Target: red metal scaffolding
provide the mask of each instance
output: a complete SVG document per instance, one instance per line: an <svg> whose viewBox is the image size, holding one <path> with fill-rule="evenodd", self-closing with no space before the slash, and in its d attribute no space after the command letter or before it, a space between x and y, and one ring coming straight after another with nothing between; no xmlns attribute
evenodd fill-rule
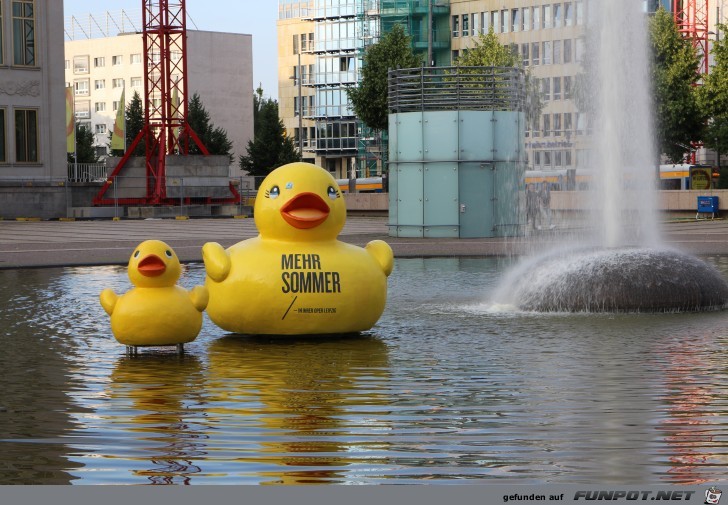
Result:
<svg viewBox="0 0 728 505"><path fill-rule="evenodd" d="M142 34L145 72L144 93L144 126L135 138L94 199L94 205L120 204L125 205L150 205L161 204L174 205L179 203L179 199L168 198L166 194L165 167L166 156L171 154L188 155L191 141L195 143L204 156L210 153L188 123L188 102L185 0L142 0L143 30ZM145 142L146 196L133 198L111 198L104 196L122 171L142 138ZM239 203L240 196L231 183L229 188L233 196L223 199L208 198L208 203Z"/></svg>
<svg viewBox="0 0 728 505"><path fill-rule="evenodd" d="M673 0L673 12L674 18L678 31L685 39L689 39L701 59L697 74L704 75L709 72L709 17L708 0ZM696 162L697 150L703 146L702 141L692 141L690 151L687 155L687 162L693 164Z"/></svg>

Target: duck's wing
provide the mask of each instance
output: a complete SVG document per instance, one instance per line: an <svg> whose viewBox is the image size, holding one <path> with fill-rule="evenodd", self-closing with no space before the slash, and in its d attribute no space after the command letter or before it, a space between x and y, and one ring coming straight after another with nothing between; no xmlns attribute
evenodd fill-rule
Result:
<svg viewBox="0 0 728 505"><path fill-rule="evenodd" d="M102 291L100 295L100 302L106 313L110 316L112 315L114 308L119 297L114 293L112 289L108 288Z"/></svg>
<svg viewBox="0 0 728 505"><path fill-rule="evenodd" d="M203 260L207 275L216 282L222 282L227 276L231 267L231 260L226 250L218 242L209 242L203 245L202 252Z"/></svg>
<svg viewBox="0 0 728 505"><path fill-rule="evenodd" d="M202 286L195 286L189 293L190 298L195 308L200 312L204 311L207 306L209 298L209 293L206 287Z"/></svg>
<svg viewBox="0 0 728 505"><path fill-rule="evenodd" d="M375 259L380 265L386 276L389 276L393 268L394 260L393 252L390 246L385 241L379 240L373 240L366 244L365 248Z"/></svg>

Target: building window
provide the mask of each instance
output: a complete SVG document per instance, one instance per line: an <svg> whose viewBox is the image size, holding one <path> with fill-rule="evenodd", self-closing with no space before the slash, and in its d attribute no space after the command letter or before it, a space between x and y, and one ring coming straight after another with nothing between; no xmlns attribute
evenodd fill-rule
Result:
<svg viewBox="0 0 728 505"><path fill-rule="evenodd" d="M35 27L34 4L34 0L12 0L12 7L13 45L13 65L35 66Z"/></svg>
<svg viewBox="0 0 728 505"><path fill-rule="evenodd" d="M467 14L462 14L462 36L465 37L469 36L469 15Z"/></svg>
<svg viewBox="0 0 728 505"><path fill-rule="evenodd" d="M490 20L490 15L488 11L483 11L485 12L481 12L481 25L482 33L486 34L489 32Z"/></svg>
<svg viewBox="0 0 728 505"><path fill-rule="evenodd" d="M130 54L130 63L133 64L141 64L142 62L142 57L141 53Z"/></svg>
<svg viewBox="0 0 728 505"><path fill-rule="evenodd" d="M122 78L116 78L112 80L112 88L123 88L124 86L124 79Z"/></svg>
<svg viewBox="0 0 728 505"><path fill-rule="evenodd" d="M575 0L575 5L576 25L583 25L584 23L584 8L583 1L581 0Z"/></svg>
<svg viewBox="0 0 728 505"><path fill-rule="evenodd" d="M102 112L106 111L106 102L95 102L94 107L95 111L98 112Z"/></svg>
<svg viewBox="0 0 728 505"><path fill-rule="evenodd" d="M572 77L570 76L564 76L563 79L563 91L564 99L569 101L572 97Z"/></svg>
<svg viewBox="0 0 728 505"><path fill-rule="evenodd" d="M562 136L561 125L562 127L561 122L562 117L560 113L554 113L553 116L553 126L554 130L553 132L554 136Z"/></svg>
<svg viewBox="0 0 728 505"><path fill-rule="evenodd" d="M90 101L87 100L83 101L75 101L74 107L75 117L78 119L83 119L90 118Z"/></svg>
<svg viewBox="0 0 728 505"><path fill-rule="evenodd" d="M561 64L562 62L562 41L560 40L555 40L553 43L553 63L556 64Z"/></svg>
<svg viewBox="0 0 728 505"><path fill-rule="evenodd" d="M541 86L542 96L544 100L545 101L549 101L551 98L551 88L550 84L551 82L551 78L547 77L548 78L543 78L541 81Z"/></svg>
<svg viewBox="0 0 728 505"><path fill-rule="evenodd" d="M521 54L522 58L523 66L529 66L529 51L530 45L527 43L525 43L521 45Z"/></svg>
<svg viewBox="0 0 728 505"><path fill-rule="evenodd" d="M562 7L560 3L557 3L553 5L553 26L559 29L562 25Z"/></svg>
<svg viewBox="0 0 728 505"><path fill-rule="evenodd" d="M532 65L536 65L536 66L540 64L540 43L538 42L533 42L531 48L531 59Z"/></svg>
<svg viewBox="0 0 728 505"><path fill-rule="evenodd" d="M542 62L543 65L548 65L552 63L552 41L543 41Z"/></svg>
<svg viewBox="0 0 728 505"><path fill-rule="evenodd" d="M516 32L520 31L521 24L520 9L512 9L511 12L511 23L512 27L511 30L512 32Z"/></svg>
<svg viewBox="0 0 728 505"><path fill-rule="evenodd" d="M134 88L141 88L142 86L142 78L140 77L132 77L130 80L130 86Z"/></svg>
<svg viewBox="0 0 728 505"><path fill-rule="evenodd" d="M565 133L567 137L571 136L573 127L572 122L572 113L565 113L563 114L564 120L564 127Z"/></svg>
<svg viewBox="0 0 728 505"><path fill-rule="evenodd" d="M560 100L561 98L561 86L562 82L561 77L554 77L553 80L553 99L556 100Z"/></svg>
<svg viewBox="0 0 728 505"><path fill-rule="evenodd" d="M74 81L74 94L77 96L89 96L89 79L82 79Z"/></svg>
<svg viewBox="0 0 728 505"><path fill-rule="evenodd" d="M89 72L89 58L88 54L83 56L74 56L73 61L73 74L85 74Z"/></svg>
<svg viewBox="0 0 728 505"><path fill-rule="evenodd" d="M103 79L99 80L95 80L94 82L94 86L96 90L106 89L105 88L105 80Z"/></svg>
<svg viewBox="0 0 728 505"><path fill-rule="evenodd" d="M39 161L38 134L38 125L37 110L31 109L15 109L15 147L16 161L20 163L36 163Z"/></svg>
<svg viewBox="0 0 728 505"><path fill-rule="evenodd" d="M98 134L102 134L107 133L107 125L103 123L99 124L95 124L95 133Z"/></svg>
<svg viewBox="0 0 728 505"><path fill-rule="evenodd" d="M585 43L583 38L578 38L575 42L575 62L577 63L581 63L583 62L584 52L584 45Z"/></svg>
<svg viewBox="0 0 728 505"><path fill-rule="evenodd" d="M105 57L95 57L93 61L94 61L94 67L104 67L105 65Z"/></svg>
<svg viewBox="0 0 728 505"><path fill-rule="evenodd" d="M116 112L118 110L120 103L120 101L112 101L112 111Z"/></svg>
<svg viewBox="0 0 728 505"><path fill-rule="evenodd" d="M299 54L299 34L293 34L292 38L293 48L293 54L295 55Z"/></svg>
<svg viewBox="0 0 728 505"><path fill-rule="evenodd" d="M509 31L509 11L505 9L501 11L501 33L508 33Z"/></svg>
<svg viewBox="0 0 728 505"><path fill-rule="evenodd" d="M571 2L564 2L564 24L568 27L573 26L574 22L574 18L573 7Z"/></svg>
<svg viewBox="0 0 728 505"><path fill-rule="evenodd" d="M500 11L494 10L496 11L491 11L491 21L490 25L493 29L495 34L500 32Z"/></svg>
<svg viewBox="0 0 728 505"><path fill-rule="evenodd" d="M4 163L7 161L6 154L6 150L5 121L5 109L0 108L0 163Z"/></svg>
<svg viewBox="0 0 728 505"><path fill-rule="evenodd" d="M549 4L542 6L542 28L547 29L552 27L552 6Z"/></svg>
<svg viewBox="0 0 728 505"><path fill-rule="evenodd" d="M476 13L472 13L471 15L472 31L472 35L476 37L479 33L479 22L480 16Z"/></svg>
<svg viewBox="0 0 728 505"><path fill-rule="evenodd" d="M452 37L459 37L459 33L460 27L459 28L460 20L460 16L456 15L452 15Z"/></svg>
<svg viewBox="0 0 728 505"><path fill-rule="evenodd" d="M563 47L563 63L571 63L572 61L572 40L570 39L565 39L563 42L564 46Z"/></svg>
<svg viewBox="0 0 728 505"><path fill-rule="evenodd" d="M522 30L525 31L529 31L531 27L531 21L530 16L531 10L530 6L522 9Z"/></svg>
<svg viewBox="0 0 728 505"><path fill-rule="evenodd" d="M122 55L114 55L116 56L112 56L112 66L117 66L122 65L123 59Z"/></svg>
<svg viewBox="0 0 728 505"><path fill-rule="evenodd" d="M551 157L551 152L549 151L543 151L543 165L545 169L549 169L552 168Z"/></svg>
<svg viewBox="0 0 728 505"><path fill-rule="evenodd" d="M541 16L540 15L541 11L540 7L537 6L532 8L532 26L534 30L537 30L541 28L540 23Z"/></svg>

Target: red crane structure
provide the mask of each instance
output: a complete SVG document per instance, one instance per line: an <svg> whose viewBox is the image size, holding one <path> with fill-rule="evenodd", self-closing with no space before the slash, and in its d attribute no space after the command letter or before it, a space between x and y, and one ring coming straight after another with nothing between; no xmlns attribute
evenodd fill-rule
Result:
<svg viewBox="0 0 728 505"><path fill-rule="evenodd" d="M673 0L673 13L675 22L679 31L684 38L689 39L701 57L701 63L698 71L701 74L708 74L708 56L709 52L708 37L709 33L708 0Z"/></svg>
<svg viewBox="0 0 728 505"><path fill-rule="evenodd" d="M701 58L700 64L697 70L699 75L706 75L709 71L709 17L708 0L673 0L673 12L674 18L678 31L685 39L689 39ZM702 141L695 141L691 143L691 149L687 156L687 161L693 165L696 161L697 150L703 146Z"/></svg>
<svg viewBox="0 0 728 505"><path fill-rule="evenodd" d="M142 0L143 32L142 30L145 75L144 88L144 125L124 154L93 201L95 205L119 204L124 205L179 205L179 199L167 197L165 174L166 157L171 154L188 155L191 141L195 143L203 155L209 155L209 151L187 122L188 112L186 30L186 15L185 0ZM143 138L145 142L146 195L141 197L114 198L105 195L127 164L137 146ZM240 195L230 182L229 187L232 196L228 198L207 198L207 203L239 203Z"/></svg>

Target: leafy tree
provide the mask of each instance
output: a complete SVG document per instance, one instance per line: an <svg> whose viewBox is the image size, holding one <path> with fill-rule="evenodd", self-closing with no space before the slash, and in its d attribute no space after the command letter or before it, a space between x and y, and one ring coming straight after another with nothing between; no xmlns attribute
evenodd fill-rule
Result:
<svg viewBox="0 0 728 505"><path fill-rule="evenodd" d="M227 155L232 163L233 158L232 153L232 142L228 139L226 131L220 127L216 127L211 123L209 114L204 107L198 93L194 93L191 98L188 105L188 116L187 120L190 127L200 139L211 155ZM201 151L194 141L190 140L188 154L200 154Z"/></svg>
<svg viewBox="0 0 728 505"><path fill-rule="evenodd" d="M706 119L698 104L696 87L699 77L698 70L700 59L695 49L688 40L681 37L671 15L660 7L650 21L650 38L652 54L651 74L654 92L655 133L659 152L664 154L671 162L680 162L686 152L686 147L692 141L701 139Z"/></svg>
<svg viewBox="0 0 728 505"><path fill-rule="evenodd" d="M354 114L368 126L376 130L388 130L388 69L421 67L422 62L412 51L410 40L401 24L395 24L391 31L386 34L376 43L368 47L363 57L361 80L358 87L351 87L346 90L348 98L351 103Z"/></svg>
<svg viewBox="0 0 728 505"><path fill-rule="evenodd" d="M522 62L517 53L513 51L511 51L509 47L502 45L491 25L488 34L481 33L475 41L475 45L462 53L455 61L455 65L463 67L472 66L520 67Z"/></svg>
<svg viewBox="0 0 728 505"><path fill-rule="evenodd" d="M510 47L502 45L492 26L487 34L480 33L473 46L459 56L454 62L457 67L457 74L469 73L468 67L509 67L522 68L522 61L517 51L513 51ZM537 80L531 78L530 71L526 71L526 96L525 113L529 123L535 118L540 118L543 107L543 103Z"/></svg>
<svg viewBox="0 0 728 505"><path fill-rule="evenodd" d="M292 138L286 135L284 126L278 115L278 102L272 99L266 99L262 97L263 91L259 86L254 97L254 138L247 143L247 155L240 155L239 162L241 169L254 176L265 176L274 169L291 162L300 161L301 158Z"/></svg>
<svg viewBox="0 0 728 505"><path fill-rule="evenodd" d="M125 136L127 148L130 147L139 132L143 129L145 121L144 116L144 107L140 95L135 91L130 102L125 106ZM145 156L145 139L142 138L133 152L133 156ZM108 136L109 140L108 146L112 155L120 157L124 155L124 150L111 150L111 139L113 131L110 131Z"/></svg>
<svg viewBox="0 0 728 505"><path fill-rule="evenodd" d="M77 157L78 163L97 163L99 159L96 149L94 145L95 140L94 135L91 129L77 122L76 125L76 149L75 158L73 153L68 153L68 162L75 162Z"/></svg>
<svg viewBox="0 0 728 505"><path fill-rule="evenodd" d="M725 37L715 42L711 52L714 57L714 65L711 69L710 73L704 76L703 86L698 89L698 102L703 113L709 120L703 138L705 147L715 149L718 154L728 152L728 42ZM718 187L723 188L728 188L728 171L721 167ZM715 28L720 32L725 32L727 26L719 23Z"/></svg>

